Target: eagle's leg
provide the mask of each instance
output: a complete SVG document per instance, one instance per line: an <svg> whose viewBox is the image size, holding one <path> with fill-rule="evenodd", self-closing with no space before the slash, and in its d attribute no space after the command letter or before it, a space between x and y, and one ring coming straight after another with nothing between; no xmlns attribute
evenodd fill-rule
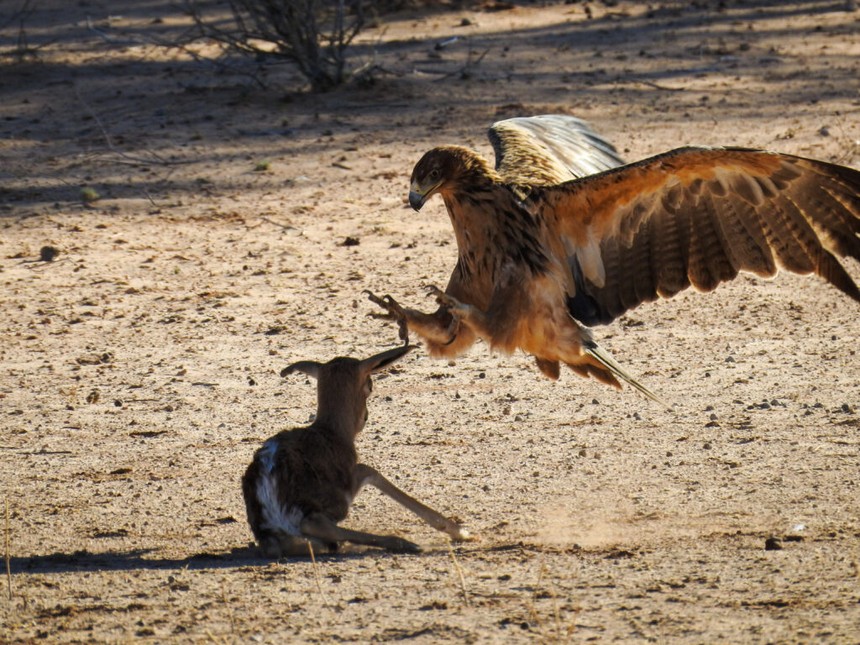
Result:
<svg viewBox="0 0 860 645"><path fill-rule="evenodd" d="M370 314L375 317L395 320L398 324L399 330L399 337L404 343L408 344L409 340L408 333L408 323L406 311L389 295L380 297L366 289L364 293L368 294L369 300L386 310L386 314Z"/></svg>
<svg viewBox="0 0 860 645"><path fill-rule="evenodd" d="M408 343L408 332L412 331L422 338L428 345L433 353L443 355L454 355L454 351L448 352L446 348L457 349L456 353L461 352L463 348L452 346L459 336L460 327L459 319L449 313L447 308L443 307L431 314L400 306L391 296L378 297L370 291L366 291L371 302L378 305L388 312L380 317L396 320L400 327L400 338ZM464 338L470 344L474 341L470 338Z"/></svg>
<svg viewBox="0 0 860 645"><path fill-rule="evenodd" d="M448 311L455 321L460 322L474 331L480 337L490 340L493 336L490 322L486 313L475 306L464 303L433 285L427 287L428 295L434 296L439 304Z"/></svg>

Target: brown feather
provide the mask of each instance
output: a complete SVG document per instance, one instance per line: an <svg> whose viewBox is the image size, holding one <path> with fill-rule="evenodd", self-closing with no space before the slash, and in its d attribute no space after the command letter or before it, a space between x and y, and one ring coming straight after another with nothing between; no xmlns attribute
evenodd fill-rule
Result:
<svg viewBox="0 0 860 645"><path fill-rule="evenodd" d="M596 266L593 252L576 287L600 314L585 315L584 323L605 322L646 301L653 300L656 293L668 298L690 285L706 292L746 271L772 278L779 268L799 274L816 273L859 302L860 290L836 258L847 256L860 260L860 172L839 166L780 154L740 149L707 149L684 148L597 175L532 192L527 201L530 211L551 223L550 235L562 236L574 257L568 260L574 266L591 238L598 240L603 266ZM604 270L605 280L595 279Z"/></svg>

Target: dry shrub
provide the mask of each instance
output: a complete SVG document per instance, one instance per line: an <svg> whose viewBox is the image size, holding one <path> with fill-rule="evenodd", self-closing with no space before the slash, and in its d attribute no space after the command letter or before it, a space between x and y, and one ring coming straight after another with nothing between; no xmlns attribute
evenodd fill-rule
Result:
<svg viewBox="0 0 860 645"><path fill-rule="evenodd" d="M224 44L232 50L257 57L277 57L294 63L309 82L313 91L326 91L343 83L357 72L347 66L346 49L364 25L366 13L373 3L368 0L227 0L229 15L225 21L223 11L220 20L216 17L218 8L198 0L186 0L187 7L203 35Z"/></svg>

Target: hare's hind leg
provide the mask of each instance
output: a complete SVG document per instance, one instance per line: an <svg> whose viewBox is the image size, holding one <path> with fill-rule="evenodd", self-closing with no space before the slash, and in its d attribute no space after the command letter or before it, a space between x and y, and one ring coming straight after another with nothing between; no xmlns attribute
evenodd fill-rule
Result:
<svg viewBox="0 0 860 645"><path fill-rule="evenodd" d="M271 558L278 558L304 556L309 556L311 548L314 554L332 553L337 551L337 544L320 541L315 539L295 536L284 533L270 533L259 540L260 549L265 556Z"/></svg>
<svg viewBox="0 0 860 645"><path fill-rule="evenodd" d="M379 535L347 529L339 526L327 516L319 513L313 513L302 520L301 531L304 536L328 543L348 542L357 544L377 547L396 552L411 552L416 553L421 551L419 546L409 541L395 536Z"/></svg>

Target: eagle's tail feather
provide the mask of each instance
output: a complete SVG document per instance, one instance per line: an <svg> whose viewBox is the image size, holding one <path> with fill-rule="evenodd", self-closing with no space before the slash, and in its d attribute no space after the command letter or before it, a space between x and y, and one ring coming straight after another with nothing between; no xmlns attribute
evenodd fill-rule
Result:
<svg viewBox="0 0 860 645"><path fill-rule="evenodd" d="M625 382L640 392L648 398L668 408L670 407L666 402L624 370L618 362L612 357L610 353L593 341L589 341L584 344L583 348L586 354L595 360L613 375Z"/></svg>

